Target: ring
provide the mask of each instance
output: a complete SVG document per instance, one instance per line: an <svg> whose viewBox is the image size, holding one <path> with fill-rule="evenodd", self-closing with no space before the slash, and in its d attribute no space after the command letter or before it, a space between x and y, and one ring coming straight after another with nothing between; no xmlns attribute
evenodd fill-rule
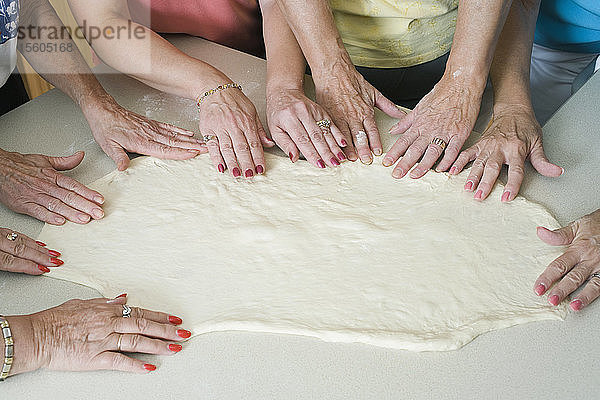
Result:
<svg viewBox="0 0 600 400"><path fill-rule="evenodd" d="M356 144L359 145L366 144L368 140L366 139L368 138L366 132L362 131L358 131L358 132L356 136Z"/></svg>
<svg viewBox="0 0 600 400"><path fill-rule="evenodd" d="M323 119L321 120L316 122L316 125L324 129L329 129L331 124L331 121L327 119Z"/></svg>
<svg viewBox="0 0 600 400"><path fill-rule="evenodd" d="M123 334L119 334L119 337L117 343L117 348L120 353L122 351L121 347L122 343Z"/></svg>
<svg viewBox="0 0 600 400"><path fill-rule="evenodd" d="M131 316L132 308L126 305L122 305L123 308L122 315L123 318L130 318Z"/></svg>
<svg viewBox="0 0 600 400"><path fill-rule="evenodd" d="M217 137L214 135L203 135L203 138L204 142L208 142L213 139Z"/></svg>
<svg viewBox="0 0 600 400"><path fill-rule="evenodd" d="M7 234L6 238L10 241L15 241L18 237L19 236L15 233L14 232Z"/></svg>
<svg viewBox="0 0 600 400"><path fill-rule="evenodd" d="M443 151L444 150L446 149L447 143L442 139L438 138L434 138L431 142L433 144L435 144L441 147Z"/></svg>
<svg viewBox="0 0 600 400"><path fill-rule="evenodd" d="M588 277L588 281L595 277L600 279L600 272L596 272L596 273L591 274L589 278Z"/></svg>

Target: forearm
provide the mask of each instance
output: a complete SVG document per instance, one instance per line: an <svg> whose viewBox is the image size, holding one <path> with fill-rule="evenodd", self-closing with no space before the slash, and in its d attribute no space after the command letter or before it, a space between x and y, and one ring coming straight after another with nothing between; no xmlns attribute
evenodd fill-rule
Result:
<svg viewBox="0 0 600 400"><path fill-rule="evenodd" d="M490 73L494 91L494 103L499 106L510 104L524 106L531 109L530 90L530 66L534 32L540 0L514 0L510 12L500 36Z"/></svg>

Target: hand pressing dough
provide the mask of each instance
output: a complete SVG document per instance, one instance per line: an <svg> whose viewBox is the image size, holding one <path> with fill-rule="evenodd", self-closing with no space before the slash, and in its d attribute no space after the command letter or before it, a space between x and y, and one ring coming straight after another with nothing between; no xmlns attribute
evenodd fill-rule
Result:
<svg viewBox="0 0 600 400"><path fill-rule="evenodd" d="M294 165L285 158L267 154L268 174L247 180L216 173L207 156L187 161L163 161L152 158L137 158L126 172L113 172L89 186L105 195L105 219L83 226L70 223L63 227L45 226L39 239L63 251L65 265L49 275L93 287L109 298L127 291L130 304L180 315L195 335L209 332L235 330L307 335L334 342L360 342L378 346L416 351L457 349L484 332L533 321L565 318L566 306L554 308L533 293L532 286L538 274L562 251L542 243L536 236L536 226L560 227L545 209L520 197L508 204L500 203L501 187L497 187L486 202L479 203L462 190L466 175L452 177L430 171L423 179L394 180L378 160L371 166L348 162L337 168L318 169L301 160Z"/></svg>

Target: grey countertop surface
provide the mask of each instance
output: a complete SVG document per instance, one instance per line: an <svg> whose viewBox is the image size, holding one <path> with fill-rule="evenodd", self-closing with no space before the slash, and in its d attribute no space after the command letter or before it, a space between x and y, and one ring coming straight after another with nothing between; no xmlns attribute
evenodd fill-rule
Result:
<svg viewBox="0 0 600 400"><path fill-rule="evenodd" d="M191 339L180 354L172 357L141 356L159 366L155 373L140 376L107 371L79 373L40 371L13 377L0 385L0 399L197 399L267 399L387 399L406 398L469 399L474 398L495 399L600 398L600 348L598 344L600 300L579 314L570 313L564 322L549 321L527 324L482 335L458 351L422 353L390 350L359 344L336 344L298 336L232 332L208 334ZM543 204L564 224L600 207L598 192L600 185L600 74L596 74L544 127L544 143L548 157L565 168L566 173L558 179L543 178L528 169L523 195ZM0 148L19 152L64 155L79 150L87 151L84 163L68 174L86 184L114 170L114 166L92 139L89 127L77 107L61 92L54 90L0 118ZM34 312L57 305L69 299L98 297L98 293L86 287L45 277L32 277L0 272L0 312L6 315ZM197 131L194 101L168 96L121 75L107 74L99 77L107 89L125 107L151 117ZM172 35L171 40L182 50L223 70L234 80L242 84L264 118L265 61L195 38ZM13 213L0 206L0 225L37 237L43 223ZM478 123L479 129L486 124L484 115ZM381 125L392 124L379 115ZM490 109L487 95L484 109Z"/></svg>

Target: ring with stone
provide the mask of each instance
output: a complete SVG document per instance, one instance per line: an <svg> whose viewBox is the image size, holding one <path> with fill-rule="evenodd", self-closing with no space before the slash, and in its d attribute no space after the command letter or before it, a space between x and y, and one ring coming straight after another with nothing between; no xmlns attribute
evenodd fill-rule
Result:
<svg viewBox="0 0 600 400"><path fill-rule="evenodd" d="M126 305L122 305L123 308L122 315L123 318L130 318L131 316L132 308Z"/></svg>
<svg viewBox="0 0 600 400"><path fill-rule="evenodd" d="M328 119L323 119L321 120L316 122L317 126L318 126L323 129L329 129L331 125L331 121Z"/></svg>
<svg viewBox="0 0 600 400"><path fill-rule="evenodd" d="M216 136L214 135L203 135L203 139L205 143L206 143L216 138Z"/></svg>
<svg viewBox="0 0 600 400"><path fill-rule="evenodd" d="M9 241L15 241L18 237L18 235L16 233L12 232L10 233L8 233L6 237Z"/></svg>
<svg viewBox="0 0 600 400"><path fill-rule="evenodd" d="M430 142L433 144L437 145L443 149L441 150L445 150L447 144L443 139L439 138L435 138Z"/></svg>

